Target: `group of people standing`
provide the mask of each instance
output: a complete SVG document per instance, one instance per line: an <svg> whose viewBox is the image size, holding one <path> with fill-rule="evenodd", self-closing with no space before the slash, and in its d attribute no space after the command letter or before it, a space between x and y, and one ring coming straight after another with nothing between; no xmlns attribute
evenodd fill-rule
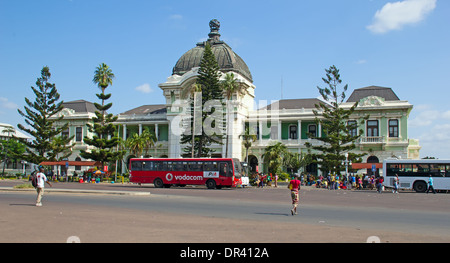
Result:
<svg viewBox="0 0 450 263"><path fill-rule="evenodd" d="M277 184L278 179L278 175L266 174L260 173L256 173L254 176L255 183L258 188L263 187L266 185L271 185L273 181L274 184L274 187L278 187L278 182Z"/></svg>
<svg viewBox="0 0 450 263"><path fill-rule="evenodd" d="M376 188L380 194L383 188L383 183L384 179L383 176L375 177L374 175L370 176L366 175L358 175L350 174L348 177L344 175L345 176L330 174L326 177L320 176L319 177L316 183L316 188L326 188L330 190L345 189L356 189L360 190L365 189L371 189L371 190Z"/></svg>

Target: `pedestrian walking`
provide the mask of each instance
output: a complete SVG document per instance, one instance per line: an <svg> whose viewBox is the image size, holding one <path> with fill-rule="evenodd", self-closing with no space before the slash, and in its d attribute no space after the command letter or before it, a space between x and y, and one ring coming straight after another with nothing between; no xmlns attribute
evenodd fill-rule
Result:
<svg viewBox="0 0 450 263"><path fill-rule="evenodd" d="M381 194L383 189L383 180L384 182L383 176L379 176L376 180L376 184L377 192Z"/></svg>
<svg viewBox="0 0 450 263"><path fill-rule="evenodd" d="M331 182L331 185L330 190L334 190L335 189L336 181L336 177L333 175L335 174L331 174L330 178Z"/></svg>
<svg viewBox="0 0 450 263"><path fill-rule="evenodd" d="M266 175L262 174L260 174L260 187L263 188L264 186L264 180L266 180Z"/></svg>
<svg viewBox="0 0 450 263"><path fill-rule="evenodd" d="M257 187L259 188L260 186L260 177L259 173L256 173L255 176L255 182Z"/></svg>
<svg viewBox="0 0 450 263"><path fill-rule="evenodd" d="M399 185L399 181L398 174L395 174L395 177L393 179L393 185L394 187L392 191L393 193L397 193L398 194Z"/></svg>
<svg viewBox="0 0 450 263"><path fill-rule="evenodd" d="M361 190L363 189L362 180L362 179L359 175L357 179L358 185L358 189Z"/></svg>
<svg viewBox="0 0 450 263"><path fill-rule="evenodd" d="M290 181L288 187L291 191L291 195L292 203L293 208L291 210L291 214L293 215L297 215L297 209L299 201L299 192L301 183L299 179L298 181L298 174L294 174L294 179Z"/></svg>
<svg viewBox="0 0 450 263"><path fill-rule="evenodd" d="M278 174L275 174L275 180L274 183L276 189L278 186L277 181L278 183Z"/></svg>
<svg viewBox="0 0 450 263"><path fill-rule="evenodd" d="M39 168L39 172L36 175L37 184L36 188L37 192L36 206L42 206L42 205L41 201L44 193L44 187L45 181L51 188L52 186L52 185L48 180L45 174L44 173L44 169L41 165Z"/></svg>
<svg viewBox="0 0 450 263"><path fill-rule="evenodd" d="M375 181L375 176L371 176L370 181L370 190L373 190L375 187L375 183L376 179Z"/></svg>
<svg viewBox="0 0 450 263"><path fill-rule="evenodd" d="M431 173L429 176L428 183L428 187L426 193L427 193L427 195L430 190L430 188L435 195L436 193L436 192L433 186L433 179Z"/></svg>
<svg viewBox="0 0 450 263"><path fill-rule="evenodd" d="M356 180L356 178L354 174L352 174L351 177L351 182L352 188L357 189Z"/></svg>

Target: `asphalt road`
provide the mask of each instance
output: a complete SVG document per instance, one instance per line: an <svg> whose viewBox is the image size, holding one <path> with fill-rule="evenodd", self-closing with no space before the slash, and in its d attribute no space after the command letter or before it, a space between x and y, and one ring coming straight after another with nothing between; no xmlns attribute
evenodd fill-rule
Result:
<svg viewBox="0 0 450 263"><path fill-rule="evenodd" d="M283 187L258 189L254 188L223 190L209 190L202 187L187 188L156 189L150 186L139 187L132 185L92 185L84 184L83 188L152 192L147 196L102 194L60 193L47 191L44 197L44 207L34 207L35 191L16 192L0 191L0 242L64 242L70 237L77 237L82 242L365 242L369 236L376 236L383 242L450 242L450 194L431 195L403 192L397 195L389 192L378 194L374 191L349 191L339 190L333 191L304 187L301 192L300 215L291 216L289 191ZM74 184L55 184L54 188L75 188L81 185Z"/></svg>

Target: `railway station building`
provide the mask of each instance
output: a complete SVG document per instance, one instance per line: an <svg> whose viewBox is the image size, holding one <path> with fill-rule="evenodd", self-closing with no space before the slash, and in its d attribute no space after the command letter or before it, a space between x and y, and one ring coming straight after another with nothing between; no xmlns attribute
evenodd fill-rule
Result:
<svg viewBox="0 0 450 263"><path fill-rule="evenodd" d="M237 82L244 87L245 93L233 93L231 106L227 107L228 113L226 122L228 126L228 156L225 156L226 141L224 137L222 145L218 144L210 146L215 150L210 157L233 157L244 161L246 152L242 142L242 135L246 126L251 125L257 138L250 148L248 163L251 171L264 171L264 166L262 156L266 147L276 142L282 142L291 152L306 153L305 142L318 145L322 142L308 137L308 134L313 133L320 137L324 135L323 128L314 121L315 117L313 110L320 100L315 98L284 99L270 102L263 106L254 99L257 89L253 83L253 78L249 68L241 57L233 51L231 47L220 38L220 23L212 19L207 40L196 44L179 58L166 80L158 85L166 104L154 105L140 105L119 114L117 121L119 136L125 140L134 134L139 134L146 129L155 135L157 139L155 146L147 152L146 157L164 157L177 158L182 156L185 145L180 145L180 119L186 118L184 108L192 95L191 89L198 76L198 71L206 43L210 44L222 74L221 80L225 79L225 74L232 72ZM363 163L381 163L385 158L419 159L420 146L418 141L408 137L408 119L413 106L407 100L398 97L392 88L376 86L368 86L355 89L341 107L348 108L358 101L358 105L350 121L357 121L367 114L371 117L358 127L364 131L356 145L355 152L367 154L363 157ZM75 145L69 161L84 161L79 154L80 150L88 150L90 146L86 145L83 141L84 136L91 136L86 124L91 123L95 110L93 103L83 100L64 102L65 109L59 114L64 115L64 122L69 122L69 128L65 133L70 136L74 135ZM307 172L318 173L317 167L309 166ZM124 163L134 156L130 152L125 158ZM124 166L121 172L125 172Z"/></svg>

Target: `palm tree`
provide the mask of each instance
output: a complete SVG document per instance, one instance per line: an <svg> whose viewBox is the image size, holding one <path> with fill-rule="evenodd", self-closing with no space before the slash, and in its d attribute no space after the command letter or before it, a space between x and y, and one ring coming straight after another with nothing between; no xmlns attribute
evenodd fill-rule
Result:
<svg viewBox="0 0 450 263"><path fill-rule="evenodd" d="M112 71L109 67L109 66L104 63L101 63L96 69L94 73L94 75L93 82L98 85L98 86L102 91L102 92L101 96L97 95L98 98L102 100L102 106L101 106L103 118L102 122L102 126L104 124L105 112L105 110L109 108L110 106L105 108L104 101L110 98L111 94L105 95L105 89L113 83L112 81L115 76L112 72Z"/></svg>
<svg viewBox="0 0 450 263"><path fill-rule="evenodd" d="M143 150L145 154L146 155L147 155L149 150L153 147L154 147L157 140L156 135L150 132L146 129L144 129L144 130L139 137L141 137L142 142L143 146Z"/></svg>
<svg viewBox="0 0 450 263"><path fill-rule="evenodd" d="M135 133L135 134L127 139L125 143L127 148L129 149L131 153L138 157L141 156L144 149L144 143L145 143L142 139L142 138L139 134Z"/></svg>
<svg viewBox="0 0 450 263"><path fill-rule="evenodd" d="M306 155L302 153L295 153L287 152L284 159L284 165L288 168L293 172L296 173L300 168L305 166L310 163L310 160L309 155Z"/></svg>
<svg viewBox="0 0 450 263"><path fill-rule="evenodd" d="M280 142L271 145L267 147L266 146L265 152L262 157L263 157L265 165L266 164L268 164L268 169L269 173L274 173L272 174L280 173L281 171L281 166L283 165L283 161L284 157L288 151L286 146Z"/></svg>
<svg viewBox="0 0 450 263"><path fill-rule="evenodd" d="M147 154L149 150L150 149L154 146L155 146L156 139L155 135L151 133L146 129L140 134L140 135L136 133L132 136L127 139L125 143L126 146L130 151L132 153L136 156L142 156L142 152L143 153Z"/></svg>
<svg viewBox="0 0 450 263"><path fill-rule="evenodd" d="M227 107L230 102L232 98L233 94L238 93L236 94L243 95L244 95L246 90L245 90L244 86L237 82L235 78L233 73L226 73L225 78L221 83L222 88L225 93L225 97L227 100ZM227 118L226 123L227 121L226 130L226 150L225 157L228 157L228 143L229 139L228 132L229 120L230 112L228 112L228 106L227 109Z"/></svg>
<svg viewBox="0 0 450 263"><path fill-rule="evenodd" d="M108 86L112 85L112 80L115 76L112 72L112 71L109 67L109 66L104 63L101 63L96 69L94 73L94 75L93 82L98 85L104 95L104 91Z"/></svg>
<svg viewBox="0 0 450 263"><path fill-rule="evenodd" d="M244 147L246 148L246 156L247 170L248 168L248 152L249 148L253 145L251 144L256 141L257 137L255 134L251 134L249 127L246 127L244 133L239 136L242 137ZM247 172L248 174L248 171Z"/></svg>

